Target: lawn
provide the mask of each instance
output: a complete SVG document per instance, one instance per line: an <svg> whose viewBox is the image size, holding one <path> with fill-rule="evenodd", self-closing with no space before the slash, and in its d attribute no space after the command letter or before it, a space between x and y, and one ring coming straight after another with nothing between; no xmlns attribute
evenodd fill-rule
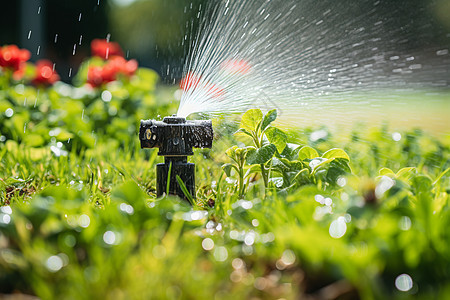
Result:
<svg viewBox="0 0 450 300"><path fill-rule="evenodd" d="M163 161L156 149L140 149L138 136L139 120L151 118L157 119L175 113L178 105L164 87L157 85L158 75L150 69L139 68L128 74L124 70L112 81L89 82L87 73L92 66L103 68L108 62L98 58L92 58L82 66L72 85L57 82L47 85L31 84L36 67L28 63L24 79L17 80L4 68L0 80L0 294L23 293L46 299L237 299L409 299L450 298L450 209L449 198L450 182L449 139L444 135L435 136L418 128L395 132L387 126L355 126L341 134L324 126L311 125L293 128L278 127L276 110L263 111L254 108L239 116L224 115L213 119L214 140L212 149L196 149L190 160L196 164L196 192L193 203L171 196L156 197L156 164Z"/></svg>

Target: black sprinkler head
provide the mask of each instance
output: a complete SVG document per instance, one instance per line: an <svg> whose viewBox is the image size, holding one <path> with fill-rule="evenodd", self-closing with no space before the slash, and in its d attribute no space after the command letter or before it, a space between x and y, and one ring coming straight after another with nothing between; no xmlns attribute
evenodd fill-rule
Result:
<svg viewBox="0 0 450 300"><path fill-rule="evenodd" d="M187 200L187 198L177 180L177 174L183 182L191 196L195 198L195 164L187 162L187 155L193 155L193 148L212 148L213 132L211 120L189 120L175 116L165 117L163 121L149 120L141 120L139 133L139 137L141 144L141 148L159 148L158 155L165 157L165 162L157 165L157 197L161 196L165 193L179 196ZM168 180L169 180L169 188L166 192Z"/></svg>

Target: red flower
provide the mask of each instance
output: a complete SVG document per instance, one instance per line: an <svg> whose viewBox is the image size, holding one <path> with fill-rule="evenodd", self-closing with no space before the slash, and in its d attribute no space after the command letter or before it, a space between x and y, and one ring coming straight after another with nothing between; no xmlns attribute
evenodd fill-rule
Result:
<svg viewBox="0 0 450 300"><path fill-rule="evenodd" d="M104 83L103 81L102 70L103 68L99 66L90 66L88 70L87 79L87 83L94 87L96 87L100 86Z"/></svg>
<svg viewBox="0 0 450 300"><path fill-rule="evenodd" d="M28 50L24 49L20 49L15 45L4 46L4 47L0 48L0 66L6 68L12 69L14 71L18 71L31 56L31 54Z"/></svg>
<svg viewBox="0 0 450 300"><path fill-rule="evenodd" d="M48 86L53 84L60 79L59 75L54 71L52 62L51 62L47 60L39 60L36 64L36 74L32 82L35 85L41 85Z"/></svg>
<svg viewBox="0 0 450 300"><path fill-rule="evenodd" d="M94 87L98 87L106 83L117 80L118 75L121 74L127 77L132 76L136 71L138 67L138 64L136 60L132 60L128 61L122 57L118 56L113 56L104 66L93 66L89 67L88 72L87 83Z"/></svg>
<svg viewBox="0 0 450 300"><path fill-rule="evenodd" d="M0 67L12 70L13 72L13 78L16 80L20 80L23 76L25 72L25 62L31 57L31 53L25 49L20 49L15 45L10 45L8 46L0 47Z"/></svg>
<svg viewBox="0 0 450 300"><path fill-rule="evenodd" d="M106 59L113 56L123 56L123 52L119 44L115 42L110 42L104 39L94 39L91 43L91 51L93 56L97 56Z"/></svg>
<svg viewBox="0 0 450 300"><path fill-rule="evenodd" d="M187 91L193 89L200 88L204 91L209 95L216 98L219 98L224 96L225 92L221 87L213 83L208 82L200 84L200 77L196 75L191 72L188 72L185 77L181 80L180 84L180 88L185 91Z"/></svg>
<svg viewBox="0 0 450 300"><path fill-rule="evenodd" d="M198 86L200 81L200 77L191 72L188 72L185 77L181 80L180 84L180 88L185 91L189 90L190 89L194 89Z"/></svg>
<svg viewBox="0 0 450 300"><path fill-rule="evenodd" d="M246 74L250 71L251 67L245 60L237 60L231 59L225 61L221 64L221 68L228 71L232 73L241 74Z"/></svg>
<svg viewBox="0 0 450 300"><path fill-rule="evenodd" d="M225 95L225 91L220 87L214 84L209 84L207 87L208 95L210 95L215 98L221 98Z"/></svg>
<svg viewBox="0 0 450 300"><path fill-rule="evenodd" d="M110 60L107 65L108 66L113 69L116 73L119 73L128 76L132 76L136 71L138 67L138 65L137 61L133 59L129 61L128 61L124 58L119 56L115 56L110 59Z"/></svg>

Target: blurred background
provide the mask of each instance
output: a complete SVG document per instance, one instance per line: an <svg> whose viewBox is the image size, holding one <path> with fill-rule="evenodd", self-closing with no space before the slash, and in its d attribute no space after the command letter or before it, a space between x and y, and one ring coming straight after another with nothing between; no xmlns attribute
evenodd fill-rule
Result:
<svg viewBox="0 0 450 300"><path fill-rule="evenodd" d="M82 60L90 55L90 42L96 38L108 38L112 41L119 42L128 57L137 59L141 66L151 67L158 72L165 83L173 83L181 77L183 63L188 51L191 37L198 27L198 14L212 0L31 0L3 1L0 13L0 45L15 44L32 52L32 62L42 58L48 58L56 63L56 69L64 81L70 81L69 74L75 73ZM407 34L408 39L396 45L399 51L419 51L426 48L445 47L450 46L450 0L373 0L356 2L344 1L339 6L333 5L333 9L340 9L339 14L344 18L355 18L366 13L377 2L381 2L375 12L382 19L384 15L394 16L394 22L385 22L383 30L387 33Z"/></svg>

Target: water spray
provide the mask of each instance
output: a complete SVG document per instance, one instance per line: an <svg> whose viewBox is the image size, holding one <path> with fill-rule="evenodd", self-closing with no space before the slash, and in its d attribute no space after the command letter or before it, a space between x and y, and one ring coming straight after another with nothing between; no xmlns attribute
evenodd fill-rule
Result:
<svg viewBox="0 0 450 300"><path fill-rule="evenodd" d="M187 192L193 197L195 197L195 164L187 162L187 156L194 154L192 148L212 148L213 132L211 120L186 120L185 118L174 116L166 117L162 121L150 120L141 120L139 135L141 144L141 148L159 148L158 155L164 156L164 163L157 164L157 197L162 196L164 193L178 196L182 198L187 199L182 187L176 178L179 177L186 188Z"/></svg>

